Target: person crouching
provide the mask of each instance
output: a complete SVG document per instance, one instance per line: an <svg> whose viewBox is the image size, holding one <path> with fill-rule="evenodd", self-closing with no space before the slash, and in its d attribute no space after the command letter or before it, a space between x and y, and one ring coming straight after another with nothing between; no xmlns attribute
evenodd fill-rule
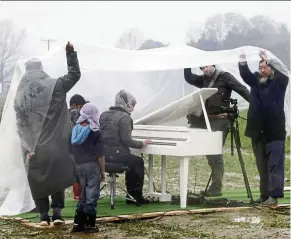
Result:
<svg viewBox="0 0 291 239"><path fill-rule="evenodd" d="M99 112L97 107L91 103L87 103L82 108L80 112L80 116L75 125L72 131L72 136L71 140L72 146L72 150L76 164L77 172L82 189L80 198L77 205L72 232L79 232L83 231L88 232L97 232L100 230L96 226L96 208L100 193L100 183L105 180L105 159L103 155L103 145L99 128Z"/></svg>

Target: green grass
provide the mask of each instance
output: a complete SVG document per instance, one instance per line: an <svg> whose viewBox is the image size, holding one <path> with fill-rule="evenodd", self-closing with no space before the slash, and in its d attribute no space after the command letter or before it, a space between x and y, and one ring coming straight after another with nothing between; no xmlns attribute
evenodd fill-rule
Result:
<svg viewBox="0 0 291 239"><path fill-rule="evenodd" d="M142 207L137 207L134 205L127 205L125 202L125 198L121 196L117 196L115 199L115 209L110 209L109 197L104 197L98 201L97 211L99 217L110 216L124 215L131 214L138 214L150 212L162 212L176 210L181 210L179 202L175 203L163 203L155 202L151 204L140 206ZM223 197L208 198L211 199L226 198L232 200L244 201L242 202L247 203L250 201L247 197L246 191L243 189L231 190L227 190L223 191ZM76 209L77 202L70 198L66 198L66 206L63 210L63 216L68 219L74 217L74 213ZM26 218L32 218L31 220L35 222L39 222L38 213L26 213L19 215L19 217ZM208 207L202 204L198 205L188 204L186 210L193 209L203 208ZM290 195L286 194L285 198L279 200L279 203L290 203ZM252 192L254 199L259 198L259 193L257 189Z"/></svg>

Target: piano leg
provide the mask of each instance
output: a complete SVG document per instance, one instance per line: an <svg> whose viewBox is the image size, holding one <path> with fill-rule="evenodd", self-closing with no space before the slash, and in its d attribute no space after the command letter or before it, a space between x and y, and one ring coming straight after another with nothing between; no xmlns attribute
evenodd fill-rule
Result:
<svg viewBox="0 0 291 239"><path fill-rule="evenodd" d="M187 197L188 181L188 177L189 161L189 157L185 157L180 159L180 207L182 208L186 208L187 202Z"/></svg>
<svg viewBox="0 0 291 239"><path fill-rule="evenodd" d="M171 194L167 194L166 191L166 156L162 156L161 171L161 193L157 192L154 192L153 183L153 155L149 155L149 165L148 169L149 179L148 192L143 195L146 197L148 197L154 199L155 202L157 199L161 202L170 202L171 200Z"/></svg>
<svg viewBox="0 0 291 239"><path fill-rule="evenodd" d="M164 155L162 155L161 170L161 183L162 183L161 187L161 191L162 195L165 195L166 193L166 156Z"/></svg>
<svg viewBox="0 0 291 239"><path fill-rule="evenodd" d="M149 175L148 188L148 194L153 194L154 190L153 189L153 155L149 155L149 160L148 171Z"/></svg>
<svg viewBox="0 0 291 239"><path fill-rule="evenodd" d="M171 200L171 194L167 194L166 185L166 156L164 155L162 155L161 168L161 194L159 198L159 201L162 202L170 202Z"/></svg>

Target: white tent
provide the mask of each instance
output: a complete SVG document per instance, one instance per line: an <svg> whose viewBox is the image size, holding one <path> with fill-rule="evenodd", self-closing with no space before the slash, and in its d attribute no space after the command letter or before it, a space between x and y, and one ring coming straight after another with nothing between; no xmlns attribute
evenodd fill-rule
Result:
<svg viewBox="0 0 291 239"><path fill-rule="evenodd" d="M192 68L193 73L201 74L199 66L216 64L220 68L233 74L238 80L244 84L238 73L238 63L239 55L244 52L247 56L247 60L252 71L257 70L259 58L258 54L260 49L255 47L247 46L231 50L207 52L187 46L162 48L140 51L136 51L75 44L75 49L78 53L82 76L81 79L69 93L67 99L76 93L83 95L87 99L94 103L103 111L113 104L116 93L122 89L126 89L136 97L138 102L132 118L136 119L142 117L196 90L196 88L186 83L183 74L183 68ZM13 106L15 94L21 77L24 71L24 64L27 59L20 59L16 67L13 79L4 108L0 128L0 149L1 153L0 164L0 215L13 215L29 211L34 207L23 162L19 140L16 129L16 119ZM45 71L52 77L59 77L67 73L65 53L64 48L50 52L45 56L41 57ZM289 111L290 85L289 83L285 102L288 133L290 133L290 124ZM247 108L249 104L235 93L231 96L238 99L240 108ZM181 116L181 124L186 124L185 116ZM272 53L267 51L269 57L276 58Z"/></svg>

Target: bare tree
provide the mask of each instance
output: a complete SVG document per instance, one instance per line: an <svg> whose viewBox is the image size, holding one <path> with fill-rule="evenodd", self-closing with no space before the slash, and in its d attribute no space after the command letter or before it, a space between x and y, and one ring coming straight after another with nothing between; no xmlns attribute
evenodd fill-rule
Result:
<svg viewBox="0 0 291 239"><path fill-rule="evenodd" d="M144 50L157 48L166 47L170 44L166 44L162 42L151 39L147 39L147 40L143 42L144 43L140 46L139 50Z"/></svg>
<svg viewBox="0 0 291 239"><path fill-rule="evenodd" d="M199 38L194 39L195 32L191 29L188 33L189 40L187 44L194 47L207 51L224 50L231 49L247 45L256 46L269 50L282 60L282 61L288 68L290 65L290 32L285 24L277 22L266 16L259 15L248 19L239 14L233 13L226 13L222 15L215 15L206 20L203 30Z"/></svg>
<svg viewBox="0 0 291 239"><path fill-rule="evenodd" d="M139 29L132 28L127 32L123 33L119 39L116 45L116 47L124 49L135 50L141 49L140 48L141 46L145 40L143 33L138 30Z"/></svg>
<svg viewBox="0 0 291 239"><path fill-rule="evenodd" d="M11 21L1 21L0 24L0 83L2 83L5 79L5 78L13 73L14 65L16 60L19 53L20 47L24 37L25 33L24 29L16 33L16 29Z"/></svg>

